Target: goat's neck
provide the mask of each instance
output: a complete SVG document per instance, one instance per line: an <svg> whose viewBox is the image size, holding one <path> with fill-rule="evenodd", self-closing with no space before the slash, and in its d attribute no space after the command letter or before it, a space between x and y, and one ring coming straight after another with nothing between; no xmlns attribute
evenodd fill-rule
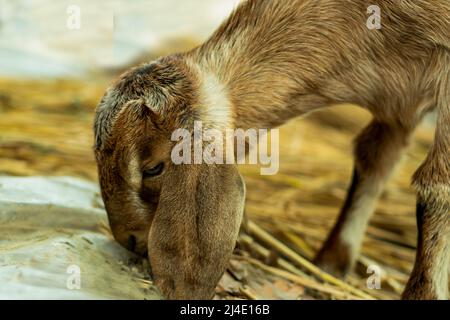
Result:
<svg viewBox="0 0 450 320"><path fill-rule="evenodd" d="M291 11L281 12L278 17L270 16L266 17L269 21L253 25L248 19L242 19L238 21L241 25L233 25L233 17L227 22L203 45L191 52L191 56L200 70L201 77L206 78L208 83L219 84L215 88L221 90L210 93L213 95L219 91L223 93L222 98L227 97L231 111L232 119L231 123L233 127L246 128L270 128L281 124L292 118L303 114L315 109L329 105L330 101L318 94L321 79L330 67L331 56L322 56L319 50L315 50L316 46L299 36L304 26L302 19L310 19L316 12L305 10L293 17ZM296 32L289 31L282 20L288 17L297 25ZM312 38L307 36L321 26L308 26L305 32L307 40ZM221 114L224 110L222 105L216 114ZM267 8L260 14L264 15L271 8ZM248 14L249 19L253 19L254 15ZM247 10L241 7L240 11Z"/></svg>

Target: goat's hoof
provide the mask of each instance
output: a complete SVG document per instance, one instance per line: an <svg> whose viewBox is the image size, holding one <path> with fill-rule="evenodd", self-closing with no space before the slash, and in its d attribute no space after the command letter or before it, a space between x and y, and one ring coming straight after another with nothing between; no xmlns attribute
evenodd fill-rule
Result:
<svg viewBox="0 0 450 320"><path fill-rule="evenodd" d="M348 252L346 248L330 248L324 247L317 255L313 262L317 266L324 271L338 278L343 279L349 272L353 266L353 262L351 256Z"/></svg>
<svg viewBox="0 0 450 320"><path fill-rule="evenodd" d="M402 300L448 300L448 291L445 283L441 288L436 288L430 283L422 281L415 281L410 279L402 295Z"/></svg>

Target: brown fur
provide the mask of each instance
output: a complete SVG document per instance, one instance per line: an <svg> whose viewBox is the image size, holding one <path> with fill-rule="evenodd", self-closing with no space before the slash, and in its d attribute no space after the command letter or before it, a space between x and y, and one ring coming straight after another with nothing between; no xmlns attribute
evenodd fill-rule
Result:
<svg viewBox="0 0 450 320"><path fill-rule="evenodd" d="M355 178L337 224L315 261L328 271L342 275L351 267L357 256L363 234L379 194L414 129L426 112L437 108L438 118L435 141L427 158L413 178L418 191L418 216L419 238L416 263L403 298L446 298L449 243L450 163L450 2L446 0L421 1L411 0L350 1L340 0L250 0L243 3L204 44L186 53L166 57L130 70L108 89L97 110L94 128L96 139L95 149L102 193L114 235L119 242L143 254L148 250L156 283L168 298L210 298L232 252L242 215L244 188L235 165L173 165L170 160L171 132L177 128L192 128L193 120L202 120L206 126L218 128L270 128L317 109L342 103L357 104L373 113L374 121L357 139L355 153ZM379 31L366 28L367 8L374 3L381 7L382 27ZM151 179L142 179L142 171L162 161L166 165L163 174ZM138 240L130 245L130 234Z"/></svg>

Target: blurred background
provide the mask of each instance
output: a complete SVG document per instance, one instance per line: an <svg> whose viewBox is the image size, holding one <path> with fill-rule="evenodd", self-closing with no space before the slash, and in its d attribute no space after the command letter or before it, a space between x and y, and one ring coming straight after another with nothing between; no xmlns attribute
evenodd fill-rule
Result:
<svg viewBox="0 0 450 320"><path fill-rule="evenodd" d="M0 175L17 176L74 176L96 183L97 175L92 150L92 121L95 107L107 86L120 72L133 65L170 53L187 50L204 41L237 4L239 0L113 0L82 1L16 0L0 0ZM394 299L399 297L414 262L416 233L415 220L415 196L410 184L410 176L424 158L433 135L433 120L428 120L417 130L414 141L397 173L391 180L382 196L365 238L363 250L357 267L347 280L347 285L331 277L322 277L305 262L313 257L333 224L345 196L352 169L352 140L370 119L370 114L354 106L341 106L315 113L304 119L297 119L282 127L280 134L280 172L273 176L260 176L258 167L248 166L241 167L248 189L246 213L257 230L244 235L229 268L217 290L217 298L319 299ZM376 264L382 271L382 285L380 291L367 288L367 268ZM260 228L269 232L272 242L261 241Z"/></svg>

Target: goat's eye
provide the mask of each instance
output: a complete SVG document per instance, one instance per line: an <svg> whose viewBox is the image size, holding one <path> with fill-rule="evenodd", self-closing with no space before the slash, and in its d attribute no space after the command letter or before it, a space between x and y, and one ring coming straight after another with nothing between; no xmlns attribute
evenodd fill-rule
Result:
<svg viewBox="0 0 450 320"><path fill-rule="evenodd" d="M164 163L162 162L153 167L148 169L145 169L143 173L143 179L156 176L161 174L164 168Z"/></svg>

